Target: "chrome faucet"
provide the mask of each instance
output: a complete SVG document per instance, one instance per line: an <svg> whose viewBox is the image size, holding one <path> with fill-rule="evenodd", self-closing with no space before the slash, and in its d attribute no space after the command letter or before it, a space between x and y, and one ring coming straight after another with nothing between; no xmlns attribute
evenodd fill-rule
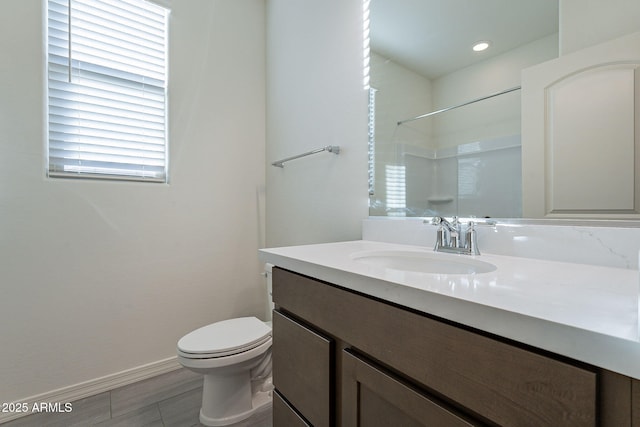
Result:
<svg viewBox="0 0 640 427"><path fill-rule="evenodd" d="M458 218L454 216L451 222L440 216L436 216L431 220L431 224L438 225L436 240L434 251L439 252L444 252L473 255L480 255L477 243L475 224L473 221L469 221L466 229L464 233L464 238L462 238L462 227Z"/></svg>

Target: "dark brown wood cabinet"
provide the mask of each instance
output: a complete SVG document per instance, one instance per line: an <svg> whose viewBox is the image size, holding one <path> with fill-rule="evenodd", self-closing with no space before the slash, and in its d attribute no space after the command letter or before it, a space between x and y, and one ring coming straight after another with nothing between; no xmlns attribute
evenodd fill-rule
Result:
<svg viewBox="0 0 640 427"><path fill-rule="evenodd" d="M276 391L273 396L273 425L276 426L299 427L309 427L311 426L289 403L285 401L280 393Z"/></svg>
<svg viewBox="0 0 640 427"><path fill-rule="evenodd" d="M631 411L635 401L640 400L639 386L629 378L553 355L357 293L340 287L274 267L273 276L273 298L276 305L273 324L273 374L277 404L274 400L274 427L287 427L285 420L294 417L305 425L355 427L396 426L480 426L635 427L639 413Z"/></svg>
<svg viewBox="0 0 640 427"><path fill-rule="evenodd" d="M343 381L343 414L342 418L344 426L358 426L381 427L396 426L417 427L428 426L451 427L469 427L482 425L454 412L444 404L436 401L419 390L372 363L347 350L344 350L342 377Z"/></svg>
<svg viewBox="0 0 640 427"><path fill-rule="evenodd" d="M274 331L272 348L273 354L278 354L273 359L273 371L281 373L274 376L274 385L280 394L285 397L291 406L301 412L311 425L318 427L327 427L331 426L332 406L332 341L279 312L273 312L273 327Z"/></svg>

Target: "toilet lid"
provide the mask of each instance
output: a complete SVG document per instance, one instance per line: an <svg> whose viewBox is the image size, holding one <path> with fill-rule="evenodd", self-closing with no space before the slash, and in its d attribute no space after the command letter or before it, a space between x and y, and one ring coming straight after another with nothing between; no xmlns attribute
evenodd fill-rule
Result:
<svg viewBox="0 0 640 427"><path fill-rule="evenodd" d="M178 342L178 349L184 353L199 354L203 354L230 353L234 351L241 351L245 349L253 347L263 342L271 336L271 329L266 324L255 317L244 317L226 320L214 323L200 328L182 337Z"/></svg>

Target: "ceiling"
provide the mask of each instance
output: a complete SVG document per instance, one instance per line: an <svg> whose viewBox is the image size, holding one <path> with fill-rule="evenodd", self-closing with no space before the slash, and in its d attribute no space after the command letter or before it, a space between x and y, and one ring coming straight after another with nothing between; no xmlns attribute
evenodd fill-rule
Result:
<svg viewBox="0 0 640 427"><path fill-rule="evenodd" d="M444 75L541 38L558 32L558 0L371 0L371 47L375 52L431 79ZM473 52L471 48L479 40L489 40L493 45L485 52Z"/></svg>

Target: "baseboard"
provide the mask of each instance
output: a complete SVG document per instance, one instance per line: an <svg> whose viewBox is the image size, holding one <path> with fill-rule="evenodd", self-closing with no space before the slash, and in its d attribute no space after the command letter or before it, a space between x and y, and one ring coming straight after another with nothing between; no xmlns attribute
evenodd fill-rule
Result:
<svg viewBox="0 0 640 427"><path fill-rule="evenodd" d="M21 404L26 403L30 409L34 404L44 402L59 402L64 403L71 402L118 388L127 385L179 369L181 366L175 356L169 358L91 380L19 400ZM29 413L0 413L0 424L4 423L23 416L30 415Z"/></svg>

